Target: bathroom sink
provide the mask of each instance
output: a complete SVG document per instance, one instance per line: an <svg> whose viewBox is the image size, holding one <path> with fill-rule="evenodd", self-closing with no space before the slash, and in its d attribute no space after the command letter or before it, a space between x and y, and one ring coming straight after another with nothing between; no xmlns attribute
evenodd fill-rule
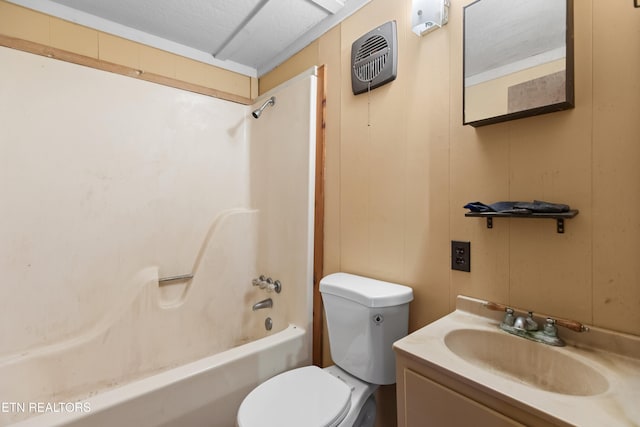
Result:
<svg viewBox="0 0 640 427"><path fill-rule="evenodd" d="M423 409L440 411L443 420L450 416L451 408L455 408L464 420L477 419L460 409L464 401L478 408L489 408L523 425L542 425L591 427L612 426L640 426L640 406L637 401L640 388L640 337L592 326L585 333L561 327L559 333L566 346L557 347L512 335L499 329L504 313L487 309L488 301L458 295L455 310L394 343L398 364L400 388L406 391L413 387L417 390L410 398ZM445 396L450 405L444 404L433 396ZM535 320L540 324L547 317L542 314ZM450 425L468 425L468 421ZM482 425L499 425L494 423L486 423ZM474 409L480 421L480 413Z"/></svg>
<svg viewBox="0 0 640 427"><path fill-rule="evenodd" d="M446 334L444 341L448 349L467 362L497 374L542 390L573 396L590 396L605 392L609 387L608 380L593 367L570 355L568 351L523 339L498 330L494 331L470 329L457 329Z"/></svg>

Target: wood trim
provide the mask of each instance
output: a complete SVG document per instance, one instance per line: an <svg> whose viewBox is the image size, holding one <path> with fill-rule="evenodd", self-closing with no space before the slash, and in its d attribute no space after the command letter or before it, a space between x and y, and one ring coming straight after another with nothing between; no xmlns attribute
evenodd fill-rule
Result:
<svg viewBox="0 0 640 427"><path fill-rule="evenodd" d="M325 66L318 67L317 78L318 76L317 92L316 125L316 150L314 231L314 247L313 300L312 363L317 366L322 367L323 345L323 308L321 296L319 289L320 281L323 276L324 242L324 192L325 158L326 94Z"/></svg>
<svg viewBox="0 0 640 427"><path fill-rule="evenodd" d="M251 105L252 99L218 90L172 78L113 63L48 46L38 43L8 36L0 34L0 46L2 46L72 63L122 75L196 93L221 99L245 105Z"/></svg>

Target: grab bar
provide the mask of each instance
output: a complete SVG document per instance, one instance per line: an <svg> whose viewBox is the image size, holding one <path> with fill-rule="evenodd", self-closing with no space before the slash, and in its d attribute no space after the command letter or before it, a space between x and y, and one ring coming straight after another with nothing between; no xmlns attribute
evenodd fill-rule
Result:
<svg viewBox="0 0 640 427"><path fill-rule="evenodd" d="M192 274L186 274L182 275L172 276L161 278L159 278L158 281L159 283L166 282L176 281L185 280L190 280L195 276Z"/></svg>

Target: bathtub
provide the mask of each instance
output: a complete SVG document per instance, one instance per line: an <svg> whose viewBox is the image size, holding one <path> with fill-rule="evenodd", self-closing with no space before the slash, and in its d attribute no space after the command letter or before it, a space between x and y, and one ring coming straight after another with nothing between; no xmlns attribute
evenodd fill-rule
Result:
<svg viewBox="0 0 640 427"><path fill-rule="evenodd" d="M47 412L11 425L17 427L89 426L93 427L106 426L137 426L141 427L160 426L190 427L213 426L227 427L234 426L237 410L244 397L258 384L281 372L308 364L308 335L304 329L292 324L280 332L202 359L112 389L77 402L58 402L57 406L47 408L44 404L36 407L35 402L28 402L23 409Z"/></svg>
<svg viewBox="0 0 640 427"><path fill-rule="evenodd" d="M0 357L0 425L48 426L61 425L102 426L232 426L236 411L244 396L259 383L279 372L311 363L310 309L296 300L302 293L296 292L295 278L284 271L275 276L286 286L280 294L270 293L251 285L251 278L258 276L255 239L237 239L237 235L256 236L259 216L257 210L235 209L226 212L214 220L195 267L193 279L168 285L160 285L158 268L153 266L141 269L131 276L118 302L109 309L102 320L67 339ZM252 304L267 297L273 298L273 308L251 311ZM266 317L271 319L272 330L265 330ZM295 309L305 313L296 317Z"/></svg>

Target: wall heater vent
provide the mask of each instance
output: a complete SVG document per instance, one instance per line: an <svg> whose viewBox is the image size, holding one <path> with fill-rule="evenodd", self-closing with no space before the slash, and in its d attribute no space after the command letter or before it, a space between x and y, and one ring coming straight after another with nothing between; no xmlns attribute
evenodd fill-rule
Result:
<svg viewBox="0 0 640 427"><path fill-rule="evenodd" d="M394 80L397 74L397 34L395 21L390 21L369 32L361 37L352 44L351 58L352 78L352 87L353 93L357 95L385 84Z"/></svg>

